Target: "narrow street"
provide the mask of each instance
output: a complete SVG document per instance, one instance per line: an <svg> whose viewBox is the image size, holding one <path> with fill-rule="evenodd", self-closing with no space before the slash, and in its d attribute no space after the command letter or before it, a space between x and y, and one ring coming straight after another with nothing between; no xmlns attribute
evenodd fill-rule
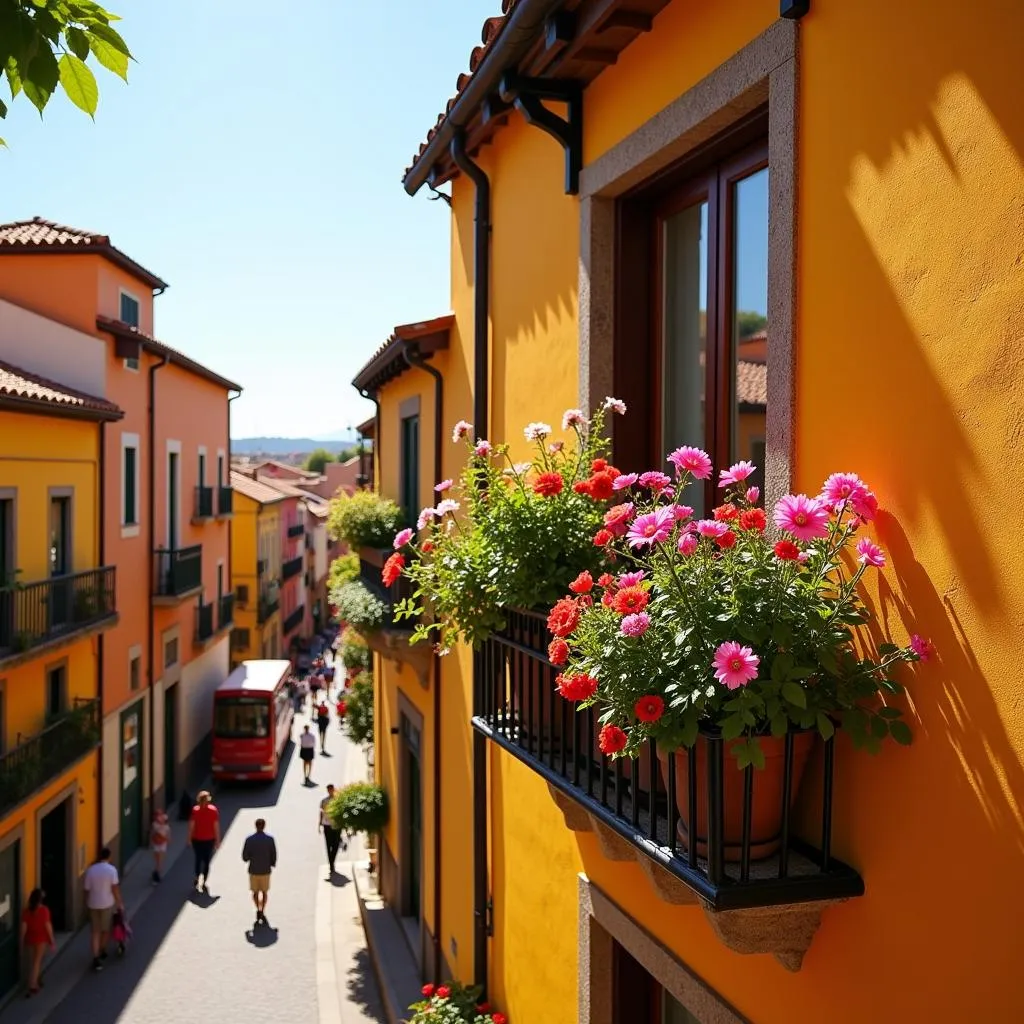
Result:
<svg viewBox="0 0 1024 1024"><path fill-rule="evenodd" d="M339 785L365 776L365 756L331 723L327 757L317 755L313 771L314 787L304 786L296 750L276 783L266 787L222 785L215 798L222 815L223 843L213 863L209 897L191 890L191 851L185 850L133 923L134 937L123 960L112 956L102 973L85 972L85 963L61 962L55 970L83 971L83 978L46 1020L59 1024L89 1020L90 1024L164 1024L185 1014L197 1020L244 1024L287 1020L292 1024L359 1024L383 1021L377 988L365 948L348 861L365 858L359 840L338 856L338 873L329 881L323 841L317 827L319 802L329 781ZM279 863L273 875L267 913L270 927L253 928L254 912L240 847L261 815L277 843ZM307 719L299 715L293 733L297 737Z"/></svg>

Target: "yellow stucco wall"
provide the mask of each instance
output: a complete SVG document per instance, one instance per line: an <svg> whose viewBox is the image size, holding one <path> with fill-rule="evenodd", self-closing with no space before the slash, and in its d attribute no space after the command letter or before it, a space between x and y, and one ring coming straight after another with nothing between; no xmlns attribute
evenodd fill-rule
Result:
<svg viewBox="0 0 1024 1024"><path fill-rule="evenodd" d="M279 508L276 504L262 505L236 489L234 495L234 512L231 535L231 554L232 588L236 593L234 612L235 629L249 629L249 646L231 649L232 664L238 664L247 659L260 659L279 655L281 650L280 636L281 618L279 609L262 624L258 623L259 593L259 578L257 573L258 539L261 531L276 537L280 534ZM242 605L237 599L238 586L248 586L248 602ZM276 655L272 647L275 636L278 640Z"/></svg>

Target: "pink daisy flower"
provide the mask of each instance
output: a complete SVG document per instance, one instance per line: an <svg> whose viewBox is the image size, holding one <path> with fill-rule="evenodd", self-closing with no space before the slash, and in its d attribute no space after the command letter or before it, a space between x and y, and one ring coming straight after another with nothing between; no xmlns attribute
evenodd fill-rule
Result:
<svg viewBox="0 0 1024 1024"><path fill-rule="evenodd" d="M755 472L756 468L751 462L745 460L736 463L727 470L720 471L719 488L737 484L746 479Z"/></svg>
<svg viewBox="0 0 1024 1024"><path fill-rule="evenodd" d="M564 447L564 441L556 441L548 444L548 450L550 454L556 454L562 451Z"/></svg>
<svg viewBox="0 0 1024 1024"><path fill-rule="evenodd" d="M878 568L883 568L887 564L883 550L877 545L867 538L863 538L856 544L856 549L858 556L858 561L863 564Z"/></svg>
<svg viewBox="0 0 1024 1024"><path fill-rule="evenodd" d="M679 476L688 471L696 480L703 480L709 478L712 472L712 462L710 456L702 450L692 446L685 446L677 449L668 455L667 460L675 466Z"/></svg>
<svg viewBox="0 0 1024 1024"><path fill-rule="evenodd" d="M657 471L648 471L639 476L639 482L640 486L656 492L662 491L671 484L671 480L669 476Z"/></svg>
<svg viewBox="0 0 1024 1024"><path fill-rule="evenodd" d="M673 515L669 508L661 508L652 512L639 516L633 522L627 534L627 540L630 546L635 548L647 546L668 540L675 522Z"/></svg>
<svg viewBox="0 0 1024 1024"><path fill-rule="evenodd" d="M621 400L608 396L603 405L604 410L612 412L619 415L624 415L627 410L626 404Z"/></svg>
<svg viewBox="0 0 1024 1024"><path fill-rule="evenodd" d="M878 504L877 497L870 491L866 491L862 494L858 494L851 498L851 502L858 524L873 521L876 517L878 509Z"/></svg>
<svg viewBox="0 0 1024 1024"><path fill-rule="evenodd" d="M784 496L777 504L773 516L776 526L802 541L808 541L828 536L829 511L820 500L801 494Z"/></svg>
<svg viewBox="0 0 1024 1024"><path fill-rule="evenodd" d="M492 452L492 444L487 440L478 440L474 448L474 452L477 456L486 458L490 456Z"/></svg>
<svg viewBox="0 0 1024 1024"><path fill-rule="evenodd" d="M910 646L922 662L927 662L935 655L936 651L934 646L931 641L924 638L917 634L913 634L910 640Z"/></svg>
<svg viewBox="0 0 1024 1024"><path fill-rule="evenodd" d="M650 627L650 617L644 612L624 616L620 626L620 630L623 635L631 637L641 637Z"/></svg>
<svg viewBox="0 0 1024 1024"><path fill-rule="evenodd" d="M728 523L722 522L715 520L704 519L696 522L695 529L701 536L712 539L716 539L721 537L730 530Z"/></svg>
<svg viewBox="0 0 1024 1024"><path fill-rule="evenodd" d="M820 498L825 503L837 511L848 501L859 495L867 493L868 489L861 479L854 473L836 473L829 476L824 483Z"/></svg>
<svg viewBox="0 0 1024 1024"><path fill-rule="evenodd" d="M687 533L680 538L678 544L678 551L684 556L689 557L696 551L699 545L699 540L696 534L692 533Z"/></svg>
<svg viewBox="0 0 1024 1024"><path fill-rule="evenodd" d="M613 481L613 490L617 491L627 489L637 482L639 474L633 473L618 475Z"/></svg>
<svg viewBox="0 0 1024 1024"><path fill-rule="evenodd" d="M460 506L458 502L451 499L446 499L439 502L435 509L435 513L438 517L442 517L446 514L455 512L459 510Z"/></svg>
<svg viewBox="0 0 1024 1024"><path fill-rule="evenodd" d="M454 481L450 478L442 481L433 487L436 493L443 494L453 486Z"/></svg>
<svg viewBox="0 0 1024 1024"><path fill-rule="evenodd" d="M733 640L721 644L715 652L713 663L715 678L729 689L734 690L757 678L760 659L750 647L741 645Z"/></svg>
<svg viewBox="0 0 1024 1024"><path fill-rule="evenodd" d="M413 530L409 528L405 528L397 533L393 541L393 546L395 550L398 550L410 542L413 536Z"/></svg>
<svg viewBox="0 0 1024 1024"><path fill-rule="evenodd" d="M645 571L633 571L635 572L625 573L620 575L617 582L619 587L622 588L638 585L645 579Z"/></svg>
<svg viewBox="0 0 1024 1024"><path fill-rule="evenodd" d="M750 504L756 504L760 496L760 489L756 486L752 486L747 489L745 496Z"/></svg>
<svg viewBox="0 0 1024 1024"><path fill-rule="evenodd" d="M677 521L681 521L687 519L693 515L693 508L685 505L674 505L670 508Z"/></svg>
<svg viewBox="0 0 1024 1024"><path fill-rule="evenodd" d="M460 420L455 425L452 436L453 442L457 442L467 436L473 429L473 425L466 420Z"/></svg>

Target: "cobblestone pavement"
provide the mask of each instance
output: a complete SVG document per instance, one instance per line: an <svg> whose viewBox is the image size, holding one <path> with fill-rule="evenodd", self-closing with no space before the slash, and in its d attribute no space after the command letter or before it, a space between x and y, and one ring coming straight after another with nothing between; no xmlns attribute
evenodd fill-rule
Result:
<svg viewBox="0 0 1024 1024"><path fill-rule="evenodd" d="M209 897L191 890L192 858L187 849L132 922L134 937L123 959L112 958L102 973L85 972L76 987L45 1019L55 1024L161 1024L174 1020L242 1024L285 1021L289 1024L358 1023L383 1021L375 980L364 949L349 867L340 861L363 857L361 846L339 856L338 874L328 881L323 840L317 829L318 805L327 782L339 784L366 776L362 753L345 739L332 722L326 758L317 754L313 771L314 787L304 786L296 749L276 783L268 786L222 785L215 798L222 815L223 843L212 864ZM255 928L246 867L240 858L242 843L261 815L277 841L279 864L273 875L267 911L270 927ZM68 961L54 969L80 971L87 965ZM295 736L307 719L296 718Z"/></svg>

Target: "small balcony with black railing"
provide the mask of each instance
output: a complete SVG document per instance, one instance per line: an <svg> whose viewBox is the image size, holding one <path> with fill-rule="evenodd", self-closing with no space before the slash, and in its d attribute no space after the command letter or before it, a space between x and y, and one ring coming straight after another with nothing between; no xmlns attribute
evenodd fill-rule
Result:
<svg viewBox="0 0 1024 1024"><path fill-rule="evenodd" d="M206 646L216 633L215 614L215 607L214 602L204 604L199 602L195 610L195 621L194 642L195 646Z"/></svg>
<svg viewBox="0 0 1024 1024"><path fill-rule="evenodd" d="M116 601L116 567L110 566L25 583L15 580L0 588L0 665L24 659L41 649L54 647L76 638L108 628L117 622Z"/></svg>
<svg viewBox="0 0 1024 1024"><path fill-rule="evenodd" d="M285 618L282 629L285 636L292 632L300 626L304 617L304 605L300 605L291 613Z"/></svg>
<svg viewBox="0 0 1024 1024"><path fill-rule="evenodd" d="M214 518L215 502L215 493L214 488L202 485L195 488L195 503L192 521L195 524L206 522Z"/></svg>
<svg viewBox="0 0 1024 1024"><path fill-rule="evenodd" d="M0 816L6 815L12 808L41 790L82 758L98 747L100 740L98 700L76 700L74 707L55 720L38 734L23 739L19 734L16 746L0 758Z"/></svg>
<svg viewBox="0 0 1024 1024"><path fill-rule="evenodd" d="M233 489L229 486L220 485L217 489L217 518L225 518L233 515Z"/></svg>
<svg viewBox="0 0 1024 1024"><path fill-rule="evenodd" d="M300 522L290 524L287 529L287 536L290 538L296 538L302 535L305 531L305 526Z"/></svg>
<svg viewBox="0 0 1024 1024"><path fill-rule="evenodd" d="M271 588L260 595L258 603L257 618L258 624L262 626L278 611L280 604L280 598L277 588Z"/></svg>
<svg viewBox="0 0 1024 1024"><path fill-rule="evenodd" d="M300 555L282 562L282 580L287 580L297 575L302 571L303 563L303 557Z"/></svg>
<svg viewBox="0 0 1024 1024"><path fill-rule="evenodd" d="M592 834L606 859L637 862L657 895L668 903L702 907L719 939L738 952L770 952L788 970L798 970L826 905L864 894L864 880L831 852L836 737L824 740L814 732L790 732L778 740L778 755L765 768L739 767L722 735L704 731L692 747L662 750L651 740L637 759L609 759L598 747L601 724L594 709L580 709L557 694L557 669L548 661L546 618L532 611L512 611L506 629L491 636L474 654L474 728L543 778L570 831ZM802 793L798 778L807 765Z"/></svg>
<svg viewBox="0 0 1024 1024"><path fill-rule="evenodd" d="M196 594L201 590L202 572L202 548L200 544L186 548L158 549L154 552L155 565L154 586L154 603L174 605Z"/></svg>
<svg viewBox="0 0 1024 1024"><path fill-rule="evenodd" d="M218 630L224 630L230 628L234 622L234 610L235 598L234 594L228 594L220 597L218 601Z"/></svg>

